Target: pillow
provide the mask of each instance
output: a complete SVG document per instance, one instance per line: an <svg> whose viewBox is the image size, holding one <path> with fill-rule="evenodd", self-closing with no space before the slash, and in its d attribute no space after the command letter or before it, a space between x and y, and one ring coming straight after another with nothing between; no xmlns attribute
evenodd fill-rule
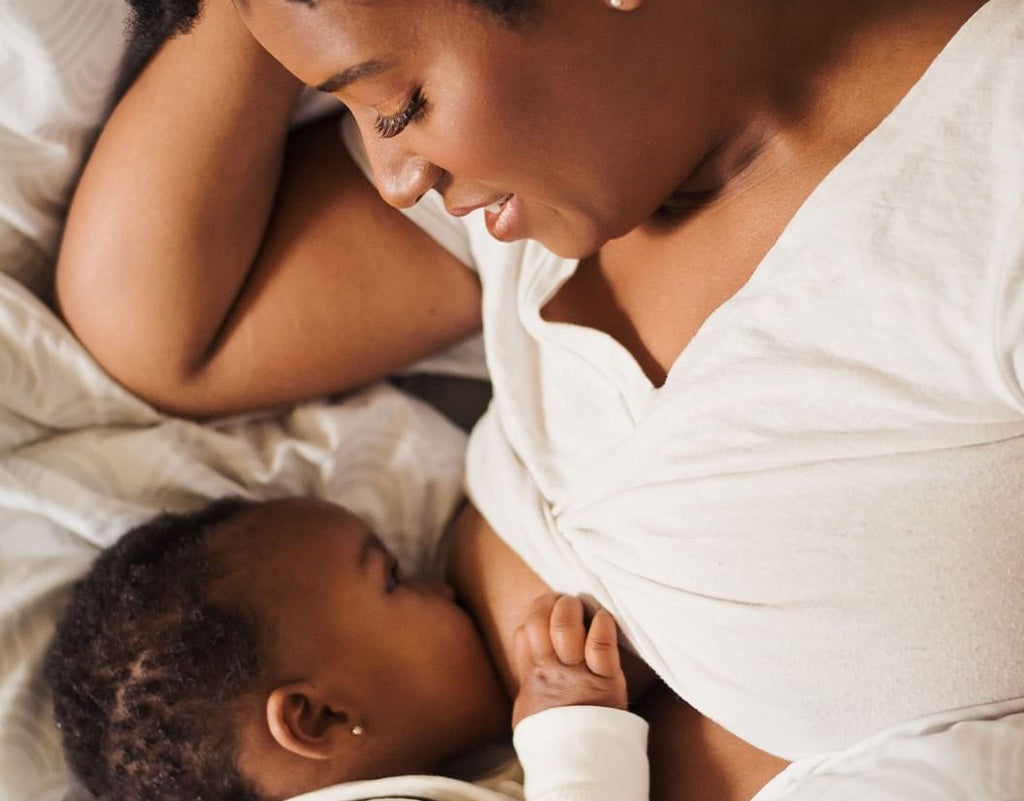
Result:
<svg viewBox="0 0 1024 801"><path fill-rule="evenodd" d="M122 0L0 0L0 270L37 290L44 284L57 248L61 220L83 156L106 110L125 50L123 35L127 6Z"/></svg>

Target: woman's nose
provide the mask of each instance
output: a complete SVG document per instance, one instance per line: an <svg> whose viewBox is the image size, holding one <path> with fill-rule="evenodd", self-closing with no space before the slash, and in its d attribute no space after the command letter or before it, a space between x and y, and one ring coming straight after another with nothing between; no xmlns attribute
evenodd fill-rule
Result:
<svg viewBox="0 0 1024 801"><path fill-rule="evenodd" d="M435 185L443 174L441 169L426 159L406 152L399 147L383 143L379 143L369 155L378 191L385 201L396 208L407 208L412 206L430 189Z"/></svg>

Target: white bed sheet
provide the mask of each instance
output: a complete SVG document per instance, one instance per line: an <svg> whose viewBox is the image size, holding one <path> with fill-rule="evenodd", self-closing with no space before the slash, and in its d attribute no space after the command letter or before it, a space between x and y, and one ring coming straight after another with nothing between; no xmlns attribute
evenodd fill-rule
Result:
<svg viewBox="0 0 1024 801"><path fill-rule="evenodd" d="M39 287L45 283L48 267L57 246L63 205L95 128L104 115L124 51L122 32L128 4L120 0L0 0L0 271L17 276L24 283Z"/></svg>

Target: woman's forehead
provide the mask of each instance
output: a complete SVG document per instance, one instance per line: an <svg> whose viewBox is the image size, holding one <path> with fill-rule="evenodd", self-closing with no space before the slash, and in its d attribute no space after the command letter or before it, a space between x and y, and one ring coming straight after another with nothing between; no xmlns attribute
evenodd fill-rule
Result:
<svg viewBox="0 0 1024 801"><path fill-rule="evenodd" d="M380 60L414 50L421 41L445 39L459 15L446 13L445 9L468 8L466 2L402 0L316 0L315 4L307 0L235 0L243 21L258 41L287 67L330 59L333 72L341 71L365 61Z"/></svg>
<svg viewBox="0 0 1024 801"><path fill-rule="evenodd" d="M243 17L271 17L279 19L305 20L311 23L332 27L334 33L363 36L373 35L384 36L418 24L419 20L426 18L442 23L450 16L447 12L469 4L469 0L371 0L233 0Z"/></svg>
<svg viewBox="0 0 1024 801"><path fill-rule="evenodd" d="M454 33L462 24L488 22L500 27L516 27L536 5L535 0L234 0L243 18L251 22L271 21L296 27L313 27L328 35L341 38L354 45L383 47L394 46L410 38L445 38L447 33Z"/></svg>

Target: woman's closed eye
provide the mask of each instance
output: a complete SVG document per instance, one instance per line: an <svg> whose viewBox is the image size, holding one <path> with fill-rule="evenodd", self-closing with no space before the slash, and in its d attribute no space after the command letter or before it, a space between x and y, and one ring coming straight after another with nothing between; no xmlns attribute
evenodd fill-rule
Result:
<svg viewBox="0 0 1024 801"><path fill-rule="evenodd" d="M375 130L381 138L391 138L398 135L412 122L421 117L426 110L427 103L421 89L417 88L410 97L405 107L395 115L385 116L378 115L374 125Z"/></svg>

